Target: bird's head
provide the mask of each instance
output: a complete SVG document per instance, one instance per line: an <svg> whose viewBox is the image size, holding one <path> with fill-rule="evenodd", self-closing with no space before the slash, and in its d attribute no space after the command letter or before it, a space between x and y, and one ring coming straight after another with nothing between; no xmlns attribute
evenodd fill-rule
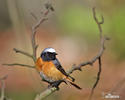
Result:
<svg viewBox="0 0 125 100"><path fill-rule="evenodd" d="M46 61L55 60L56 58L57 53L56 53L55 49L51 48L46 48L42 51L41 56L42 60Z"/></svg>

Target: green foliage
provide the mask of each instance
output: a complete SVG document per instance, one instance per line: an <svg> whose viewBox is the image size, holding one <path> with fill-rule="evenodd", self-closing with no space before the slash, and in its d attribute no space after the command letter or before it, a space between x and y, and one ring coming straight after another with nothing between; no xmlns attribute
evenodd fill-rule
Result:
<svg viewBox="0 0 125 100"><path fill-rule="evenodd" d="M81 6L72 5L67 8L63 9L65 10L61 12L60 19L60 26L65 32L67 36L67 34L71 35L78 36L84 35L82 37L86 38L89 41L87 42L93 43L97 38L99 33L97 24L95 22L93 18L92 11L92 9L84 8ZM125 57L125 43L124 45L125 36L124 32L125 32L125 13L125 8L121 7L116 10L113 9L111 13L111 10L109 15L108 11L105 11L106 13L101 12L103 11L97 12L97 17L98 15L99 20L101 20L101 15L105 16L104 17L104 24L102 26L103 30L103 34L107 34L106 35L111 37L112 45L112 50L118 57L118 59L124 59ZM115 11L117 12L114 12Z"/></svg>
<svg viewBox="0 0 125 100"><path fill-rule="evenodd" d="M97 24L96 25L94 18L93 20L93 16L92 9L90 8L85 8L81 6L79 6L73 5L69 7L64 9L64 11L62 11L59 19L62 30L64 30L66 34L67 36L67 34L77 36L75 35L84 37L89 41L87 42L91 42L99 37L99 32ZM108 33L110 26L108 25L110 25L108 21L108 17L106 17L106 25L104 25L102 26L104 31L107 33ZM97 12L97 15L99 19L100 21L101 19L102 12Z"/></svg>
<svg viewBox="0 0 125 100"><path fill-rule="evenodd" d="M92 12L91 14L91 9L86 9L82 7L78 6L71 6L73 7L66 8L65 11L63 11L60 17L60 23L64 29L65 30L71 32L89 32L87 33L94 31L94 32L98 30L97 29L95 25L95 22L93 21Z"/></svg>
<svg viewBox="0 0 125 100"><path fill-rule="evenodd" d="M112 32L113 42L114 42L113 45L113 49L119 58L120 59L125 59L125 42L124 44L125 38L125 8L120 8L117 12L117 14L114 14L114 15L111 21L112 21L112 26L111 30L112 28Z"/></svg>

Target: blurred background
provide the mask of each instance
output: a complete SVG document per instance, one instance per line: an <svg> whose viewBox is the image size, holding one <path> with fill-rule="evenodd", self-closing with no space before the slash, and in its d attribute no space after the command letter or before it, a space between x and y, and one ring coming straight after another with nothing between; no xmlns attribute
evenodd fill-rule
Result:
<svg viewBox="0 0 125 100"><path fill-rule="evenodd" d="M49 19L41 25L37 33L36 40L39 45L37 53L38 58L43 49L47 47L51 47L55 48L58 54L58 57L62 65L65 69L69 69L73 64L78 64L85 61L89 60L97 54L99 49L99 33L97 25L93 19L92 11L92 7L96 7L98 17L101 21L101 15L105 16L104 17L104 23L102 26L103 30L103 34L111 38L111 40L106 43L106 49L102 58L102 69L101 78L99 83L94 93L93 100L103 100L104 98L103 94L107 94L114 90L114 94L120 96L120 100L124 100L125 96L125 85L123 80L125 79L125 46L124 42L125 38L125 30L124 26L125 22L125 0L0 0L0 56L0 77L1 77L7 74L8 76L5 82L6 86L5 91L7 96L14 100L33 100L36 94L46 89L47 87L47 83L41 81L40 77L34 69L25 68L17 66L14 67L2 66L3 63L11 63L15 62L33 65L33 61L31 59L19 54L17 54L12 50L14 47L32 53L31 42L30 38L31 36L31 28L37 21L31 16L31 12L35 14L39 20L41 13L45 11L44 5L49 2L53 5L55 11L49 14ZM44 100L87 100L90 93L92 87L96 79L96 75L98 71L98 63L95 63L92 67L88 66L84 67L82 72L75 71L72 76L76 78L76 83L80 85L84 90L80 91L69 85L61 84L61 88L60 91L54 93Z"/></svg>

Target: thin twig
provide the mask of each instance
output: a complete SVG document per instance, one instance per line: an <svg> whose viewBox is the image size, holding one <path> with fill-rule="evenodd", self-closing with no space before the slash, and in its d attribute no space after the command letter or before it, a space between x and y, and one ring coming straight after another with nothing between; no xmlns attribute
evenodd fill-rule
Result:
<svg viewBox="0 0 125 100"><path fill-rule="evenodd" d="M13 64L4 64L2 65L13 66L20 66L28 68L35 68L35 66L34 66L23 64L15 63L11 63Z"/></svg>
<svg viewBox="0 0 125 100"><path fill-rule="evenodd" d="M93 17L95 21L98 26L99 31L100 35L100 44L102 47L100 51L102 51L103 54L105 47L104 46L104 42L102 41L106 40L109 40L109 38L106 38L102 36L102 27L101 26L104 22L104 18L102 15L101 18L102 18L101 21L98 20L96 14L95 7L92 9L93 13ZM92 88L89 98L89 100L91 100L94 93L94 91L98 84L100 79L101 71L102 67L101 60L101 56L102 58L101 52L99 57L98 55L98 59L99 69L97 74L97 78Z"/></svg>
<svg viewBox="0 0 125 100"><path fill-rule="evenodd" d="M25 52L21 50L14 48L12 49L17 53L18 53L22 54L31 58L33 58L33 56L27 52Z"/></svg>
<svg viewBox="0 0 125 100"><path fill-rule="evenodd" d="M91 100L94 93L94 89L95 89L100 79L101 69L102 71L101 65L102 67L101 61L101 57L98 58L99 66L99 70L97 74L97 78L96 81L93 86L90 94L89 100Z"/></svg>
<svg viewBox="0 0 125 100"><path fill-rule="evenodd" d="M75 70L79 70L82 71L81 67L82 69L83 66L90 65L94 65L92 64L96 62L95 61L99 59L99 57L101 57L105 49L104 46L105 41L109 39L106 37L104 39L103 37L102 43L100 49L100 50L96 56L94 57L89 61L81 63L77 66L75 65L74 65L66 72L69 74L73 73Z"/></svg>
<svg viewBox="0 0 125 100"><path fill-rule="evenodd" d="M48 16L49 10L48 8L47 10L44 14L45 17L43 17L45 18L41 17L40 20L33 26L32 27L32 34L31 38L33 51L33 59L35 63L37 58L36 56L36 52L38 45L36 45L36 41L35 38L36 32L39 27L44 21L48 20L48 18L46 18L47 14Z"/></svg>
<svg viewBox="0 0 125 100"><path fill-rule="evenodd" d="M100 41L102 38L102 31L101 24L105 23L104 22L104 18L105 17L101 16L101 21L98 20L96 14L95 8L96 7L92 8L93 13L93 17L95 21L98 26L98 27L100 34Z"/></svg>

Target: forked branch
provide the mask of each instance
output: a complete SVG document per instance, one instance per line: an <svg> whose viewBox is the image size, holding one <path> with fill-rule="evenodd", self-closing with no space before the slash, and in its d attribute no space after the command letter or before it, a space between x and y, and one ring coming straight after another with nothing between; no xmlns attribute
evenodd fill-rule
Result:
<svg viewBox="0 0 125 100"><path fill-rule="evenodd" d="M93 17L95 21L98 26L99 31L100 35L100 43L101 47L100 52L97 58L98 62L99 66L98 64L98 69L99 69L97 74L97 78L92 88L90 95L89 100L91 100L94 93L94 91L97 86L99 82L102 69L102 65L101 60L102 55L105 49L104 42L105 44L105 40L109 40L109 38L108 37L104 37L102 34L102 27L101 26L104 22L104 18L105 17L101 16L102 20L100 21L99 21L96 15L95 7L92 9L93 13Z"/></svg>
<svg viewBox="0 0 125 100"><path fill-rule="evenodd" d="M24 64L16 63L8 64L4 64L2 65L13 66L17 66L17 65L22 67L35 68L35 63L37 58L36 53L38 46L36 43L36 40L35 39L37 30L44 21L48 20L48 18L47 17L52 8L52 7L49 3L49 7L47 4L46 10L43 14L42 12L43 16L42 15L38 21L36 17L33 13L29 13L31 14L31 17L32 15L34 19L34 16L37 21L38 22L34 25L32 27L31 42L33 51L31 55L29 52L27 52L23 51L16 48L12 49L17 53L19 53L28 57L32 59L33 59L34 63L34 65L33 66Z"/></svg>

